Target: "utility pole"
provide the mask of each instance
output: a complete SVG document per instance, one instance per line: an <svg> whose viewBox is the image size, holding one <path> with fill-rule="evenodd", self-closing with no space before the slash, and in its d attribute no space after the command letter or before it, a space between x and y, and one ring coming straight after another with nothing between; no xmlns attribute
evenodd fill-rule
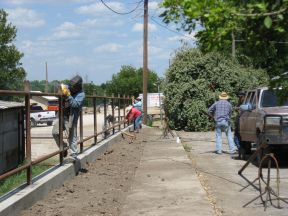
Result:
<svg viewBox="0 0 288 216"><path fill-rule="evenodd" d="M46 78L45 89L45 93L48 93L48 69L47 62L45 62L46 68Z"/></svg>
<svg viewBox="0 0 288 216"><path fill-rule="evenodd" d="M143 119L143 123L146 124L147 120L147 90L148 72L148 50L147 46L148 32L148 0L144 0L144 15L143 34L143 108L144 114Z"/></svg>

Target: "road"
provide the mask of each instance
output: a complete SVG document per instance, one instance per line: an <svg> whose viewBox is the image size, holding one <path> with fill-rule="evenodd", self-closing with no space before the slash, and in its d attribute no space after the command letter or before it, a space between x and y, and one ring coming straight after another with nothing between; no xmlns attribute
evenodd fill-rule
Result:
<svg viewBox="0 0 288 216"><path fill-rule="evenodd" d="M58 147L55 142L52 135L52 130L53 126L48 126L45 124L40 124L36 127L31 128L31 132L32 154L32 160L34 160L40 157L56 151L58 150ZM93 114L84 114L83 117L83 136L84 138L90 136L94 134L94 127ZM101 113L97 113L97 132L102 131L102 127L104 124L104 115L102 111ZM90 145L95 140L93 139L90 140L84 143L84 146ZM78 123L78 138L80 133L79 130L79 121ZM43 139L37 138L39 137L43 137ZM102 138L100 135L98 139Z"/></svg>
<svg viewBox="0 0 288 216"><path fill-rule="evenodd" d="M32 160L34 160L40 157L56 151L58 150L58 148L52 136L52 130L53 126L48 126L45 124L40 124L36 127L31 128L31 134L32 140L31 138L32 148ZM89 113L87 113L83 115L83 125L84 129L83 132L83 136L84 138L90 136L94 134L94 125L93 114ZM104 112L103 108L102 108L100 113L97 113L97 132L102 131L102 128L104 124ZM148 109L148 114L153 114L155 115L160 114L159 108L157 107L153 107ZM84 143L84 147L85 146L91 145L94 140L92 139ZM107 115L112 114L112 112L111 107L108 107L107 111ZM118 110L116 110L114 114L116 118L118 115ZM123 115L123 109L120 109L120 115ZM78 134L80 134L79 129L79 121L78 124ZM98 136L98 140L103 138L101 137L103 136ZM39 139L38 137L43 137L43 139Z"/></svg>

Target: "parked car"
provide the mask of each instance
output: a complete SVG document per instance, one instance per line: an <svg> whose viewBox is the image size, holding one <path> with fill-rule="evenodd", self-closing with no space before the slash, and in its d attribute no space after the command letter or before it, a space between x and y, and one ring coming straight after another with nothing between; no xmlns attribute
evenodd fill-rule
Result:
<svg viewBox="0 0 288 216"><path fill-rule="evenodd" d="M245 98L244 104L240 106L241 113L240 120L240 131L241 143L246 153L251 153L251 143L255 143L258 148L262 143L266 143L269 146L259 154L258 160L261 160L264 154L265 154L276 149L282 149L288 147L288 100L280 100L276 93L276 90L271 90L265 87L247 91Z"/></svg>
<svg viewBox="0 0 288 216"><path fill-rule="evenodd" d="M55 111L49 111L43 110L43 108L41 106L37 105L31 105L30 111L31 109L30 115L31 127L35 127L39 124L46 124L49 126L51 126L56 118L56 116Z"/></svg>

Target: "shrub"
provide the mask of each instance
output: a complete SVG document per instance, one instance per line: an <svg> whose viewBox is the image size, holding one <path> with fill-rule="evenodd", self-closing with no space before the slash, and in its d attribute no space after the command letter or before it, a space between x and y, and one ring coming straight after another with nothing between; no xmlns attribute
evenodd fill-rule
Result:
<svg viewBox="0 0 288 216"><path fill-rule="evenodd" d="M165 109L170 120L170 126L176 129L182 129L192 131L205 131L209 130L214 126L214 122L209 120L206 114L209 106L213 104L217 100L219 95L222 91L226 91L230 97L230 101L234 106L237 102L237 94L241 91L261 86L267 85L268 81L268 76L264 70L249 68L242 66L228 57L216 52L202 54L198 49L183 47L177 51L171 65L166 73L166 78L164 87L165 101Z"/></svg>

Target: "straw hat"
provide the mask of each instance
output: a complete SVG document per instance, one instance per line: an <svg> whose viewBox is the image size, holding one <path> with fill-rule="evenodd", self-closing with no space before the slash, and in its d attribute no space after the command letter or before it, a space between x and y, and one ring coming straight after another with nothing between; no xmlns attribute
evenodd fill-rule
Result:
<svg viewBox="0 0 288 216"><path fill-rule="evenodd" d="M225 92L221 92L220 96L219 94L219 99L226 100L229 98L228 94Z"/></svg>
<svg viewBox="0 0 288 216"><path fill-rule="evenodd" d="M130 104L127 108L126 106L125 113L127 114L131 111L132 107Z"/></svg>

